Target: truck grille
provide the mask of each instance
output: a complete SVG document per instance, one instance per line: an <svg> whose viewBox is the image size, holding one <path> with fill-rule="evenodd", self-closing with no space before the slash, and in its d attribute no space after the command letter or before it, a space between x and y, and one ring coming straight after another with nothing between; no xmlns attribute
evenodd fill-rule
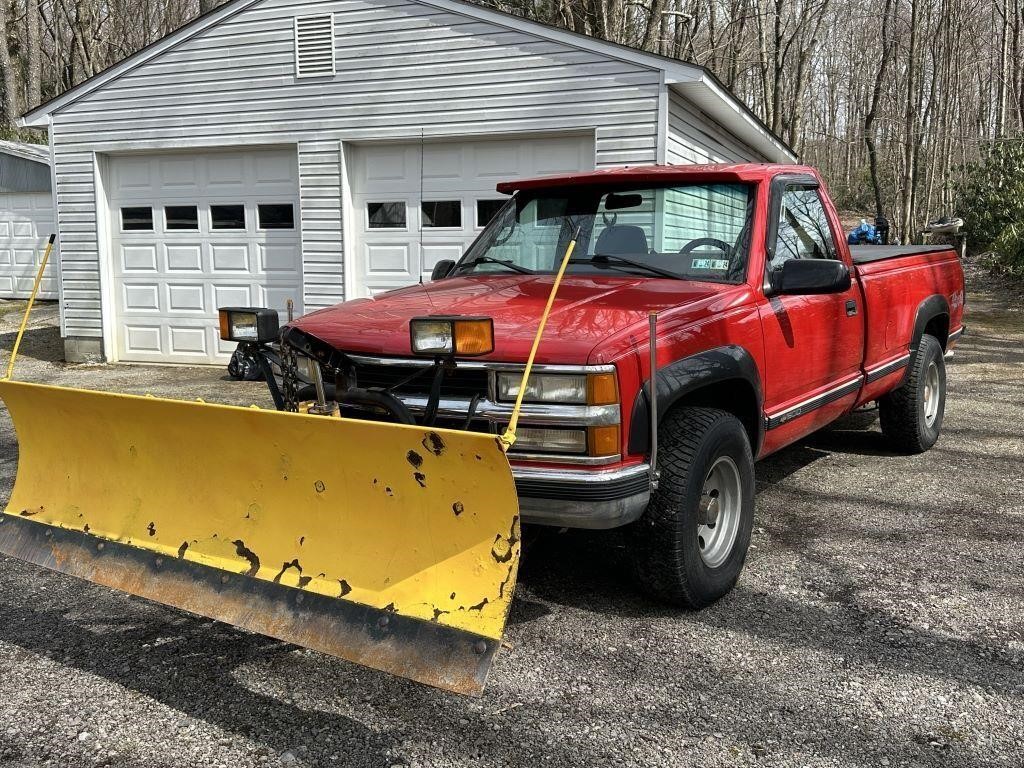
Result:
<svg viewBox="0 0 1024 768"><path fill-rule="evenodd" d="M355 367L356 385L361 388L369 388L374 387L386 389L400 395L420 395L425 396L429 394L433 376L433 368L427 367L358 363ZM458 369L446 372L442 388L442 396L465 398L471 398L474 394L485 398L488 393L488 372L483 369ZM409 381L405 381L418 371L419 375Z"/></svg>

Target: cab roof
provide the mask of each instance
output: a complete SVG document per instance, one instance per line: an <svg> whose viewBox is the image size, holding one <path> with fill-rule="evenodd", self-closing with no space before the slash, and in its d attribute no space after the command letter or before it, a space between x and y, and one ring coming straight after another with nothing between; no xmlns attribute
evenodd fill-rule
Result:
<svg viewBox="0 0 1024 768"><path fill-rule="evenodd" d="M653 165L609 168L592 171L530 178L504 182L497 184L497 191L507 195L517 191L572 186L599 186L611 184L640 184L647 183L664 184L676 181L690 183L706 181L731 182L756 182L771 178L782 173L808 175L818 178L818 172L809 166L765 163L749 163L745 164L667 165Z"/></svg>

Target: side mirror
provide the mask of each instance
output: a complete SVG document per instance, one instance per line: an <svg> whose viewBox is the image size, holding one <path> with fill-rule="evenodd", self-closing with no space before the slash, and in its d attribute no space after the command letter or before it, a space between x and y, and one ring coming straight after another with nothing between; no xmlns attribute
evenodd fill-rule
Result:
<svg viewBox="0 0 1024 768"><path fill-rule="evenodd" d="M849 270L845 264L840 261L829 259L789 259L783 263L781 267L770 271L770 286L772 295L809 295L843 293L851 287L851 278Z"/></svg>
<svg viewBox="0 0 1024 768"><path fill-rule="evenodd" d="M431 275L431 281L434 281L442 279L448 276L454 267L456 262L452 260L445 259L437 262L433 268Z"/></svg>

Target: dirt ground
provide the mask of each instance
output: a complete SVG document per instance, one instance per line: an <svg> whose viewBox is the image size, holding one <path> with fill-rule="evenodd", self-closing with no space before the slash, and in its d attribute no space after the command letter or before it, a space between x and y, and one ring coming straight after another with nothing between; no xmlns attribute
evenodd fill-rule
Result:
<svg viewBox="0 0 1024 768"><path fill-rule="evenodd" d="M968 293L970 328L949 365L950 388L943 436L934 450L917 458L890 455L872 417L854 417L761 463L753 548L737 590L714 607L697 613L676 612L639 597L629 581L616 534L541 534L528 548L503 651L499 654L483 699L463 699L0 557L0 766L538 766L1021 766L1024 759L1024 298L972 272ZM18 372L23 379L219 402L268 404L262 385L227 382L223 371L205 368L62 365L55 307L47 306L33 319ZM0 495L8 493L16 467L16 443L5 413L0 418ZM0 305L0 348L11 348L19 304Z"/></svg>

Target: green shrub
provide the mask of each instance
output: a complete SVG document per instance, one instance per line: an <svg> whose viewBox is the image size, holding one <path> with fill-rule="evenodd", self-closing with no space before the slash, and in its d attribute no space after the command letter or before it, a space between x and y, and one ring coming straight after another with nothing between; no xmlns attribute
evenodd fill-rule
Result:
<svg viewBox="0 0 1024 768"><path fill-rule="evenodd" d="M991 244L991 252L985 259L985 265L996 272L1019 278L1024 278L1024 220L1008 225Z"/></svg>
<svg viewBox="0 0 1024 768"><path fill-rule="evenodd" d="M992 142L983 148L980 161L963 166L954 174L958 180L952 183L957 211L965 220L964 231L973 250L992 250L987 264L997 271L1024 276L1024 136Z"/></svg>

